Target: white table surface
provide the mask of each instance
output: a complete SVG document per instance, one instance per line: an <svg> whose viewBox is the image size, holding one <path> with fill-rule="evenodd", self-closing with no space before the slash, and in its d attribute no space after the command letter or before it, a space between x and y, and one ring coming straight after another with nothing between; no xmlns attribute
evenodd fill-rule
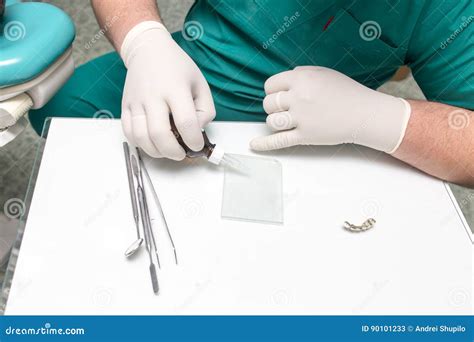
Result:
<svg viewBox="0 0 474 342"><path fill-rule="evenodd" d="M54 119L51 124L5 314L369 314L472 314L472 246L467 230L444 184L384 154L360 147L349 146L323 147L301 147L263 154L280 160L283 166L284 225L271 225L221 219L220 214L224 171L202 160L180 163L167 160L147 160L148 169L155 183L178 250L179 266L173 264L172 253L160 221L154 221L163 269L158 273L161 291L157 297L152 293L146 252L142 251L132 261L124 258L124 250L136 238L122 147L123 138L119 120ZM209 137L229 152L241 154L253 154L248 148L250 138L267 132L263 124L239 123L214 123L207 129ZM341 229L345 219L359 224L372 215L378 222L373 230L358 235Z"/></svg>

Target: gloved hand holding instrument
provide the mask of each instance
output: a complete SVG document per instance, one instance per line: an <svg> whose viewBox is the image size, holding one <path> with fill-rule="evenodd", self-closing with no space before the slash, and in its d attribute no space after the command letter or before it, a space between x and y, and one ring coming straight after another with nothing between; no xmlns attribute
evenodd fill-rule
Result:
<svg viewBox="0 0 474 342"><path fill-rule="evenodd" d="M128 70L125 83L122 104L122 124L125 135L131 143L141 148L149 155L153 157L164 157L176 160L181 160L185 158L185 151L178 142L171 129L169 116L171 112L177 129L184 142L191 150L198 151L204 147L202 128L215 118L215 109L209 86L203 75L197 66L187 54L175 43L170 34L162 24L156 21L145 21L138 24L127 33L120 50L120 54Z"/></svg>

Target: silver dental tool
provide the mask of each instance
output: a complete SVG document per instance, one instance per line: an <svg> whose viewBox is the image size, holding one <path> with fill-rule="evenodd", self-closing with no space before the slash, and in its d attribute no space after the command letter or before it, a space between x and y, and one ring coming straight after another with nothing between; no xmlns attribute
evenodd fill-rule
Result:
<svg viewBox="0 0 474 342"><path fill-rule="evenodd" d="M159 269L161 267L159 259L157 247L152 225L151 220L149 213L148 205L146 197L145 191L142 192L144 192L143 199L147 224L148 225L149 239L151 236L151 245L153 248L156 258ZM144 187L141 188L144 190Z"/></svg>
<svg viewBox="0 0 474 342"><path fill-rule="evenodd" d="M150 216L149 209L146 196L146 192L143 177L142 167L143 163L140 156L138 148L137 149L138 160L137 166L139 178L139 183L143 192L143 200L145 212L145 219L149 233L149 238L151 238L151 246L154 251L156 258L159 269L161 267L158 254L157 247Z"/></svg>
<svg viewBox="0 0 474 342"><path fill-rule="evenodd" d="M145 240L146 249L149 256L149 263L150 261L149 269L154 293L156 294L159 292L159 288L155 264L154 265L152 254L152 242L150 237L152 233L151 230L151 224L149 220L148 212L146 206L146 201L141 174L136 157L132 155L132 167L133 173L137 181L137 189L138 199L140 210L140 214L142 218L142 222ZM157 260L157 261L159 265L159 260Z"/></svg>
<svg viewBox="0 0 474 342"><path fill-rule="evenodd" d="M126 164L130 195L132 204L133 214L135 222L137 235L137 239L129 246L125 252L125 256L128 257L132 256L141 246L143 242L143 238L141 237L139 225L139 214L137 206L137 202L135 190L134 185L133 176L131 168L130 153L129 146L127 142L123 142L123 146Z"/></svg>
<svg viewBox="0 0 474 342"><path fill-rule="evenodd" d="M170 232L162 207L150 176L143 160L139 149L137 147L137 153L139 160L142 171L143 170L152 193L155 201L155 203L159 210L166 228L167 234L173 249L175 260L176 266L178 263L177 253L176 250L175 245Z"/></svg>

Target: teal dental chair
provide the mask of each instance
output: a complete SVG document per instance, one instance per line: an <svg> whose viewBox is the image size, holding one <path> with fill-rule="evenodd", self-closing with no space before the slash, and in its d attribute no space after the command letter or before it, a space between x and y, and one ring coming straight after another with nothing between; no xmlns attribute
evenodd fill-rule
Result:
<svg viewBox="0 0 474 342"><path fill-rule="evenodd" d="M42 108L61 87L73 73L74 69L71 46L75 35L75 29L70 17L57 7L46 3L32 2L23 3L15 0L0 0L0 147L4 146L21 133L28 123L26 115L30 109Z"/></svg>

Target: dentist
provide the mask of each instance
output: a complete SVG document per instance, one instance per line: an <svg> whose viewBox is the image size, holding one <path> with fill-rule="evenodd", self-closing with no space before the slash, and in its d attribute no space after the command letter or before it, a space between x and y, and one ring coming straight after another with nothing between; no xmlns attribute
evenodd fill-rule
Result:
<svg viewBox="0 0 474 342"><path fill-rule="evenodd" d="M182 31L170 34L162 22L155 0L91 0L100 26L118 52L106 54L78 68L74 76L46 107L29 115L33 125L38 132L47 116L75 116L92 117L100 110L121 118L126 137L151 156L182 160L186 155L170 130L170 112L185 143L194 150L200 150L204 144L200 130L213 120L265 121L273 133L250 141L251 148L260 152L302 144L318 145L359 144L389 154L436 177L465 185L474 185L474 20L474 3L470 1L423 0L419 1L319 0L292 1L274 0L197 0L189 11ZM373 90L389 80L401 65L408 65L427 100L402 99Z"/></svg>

